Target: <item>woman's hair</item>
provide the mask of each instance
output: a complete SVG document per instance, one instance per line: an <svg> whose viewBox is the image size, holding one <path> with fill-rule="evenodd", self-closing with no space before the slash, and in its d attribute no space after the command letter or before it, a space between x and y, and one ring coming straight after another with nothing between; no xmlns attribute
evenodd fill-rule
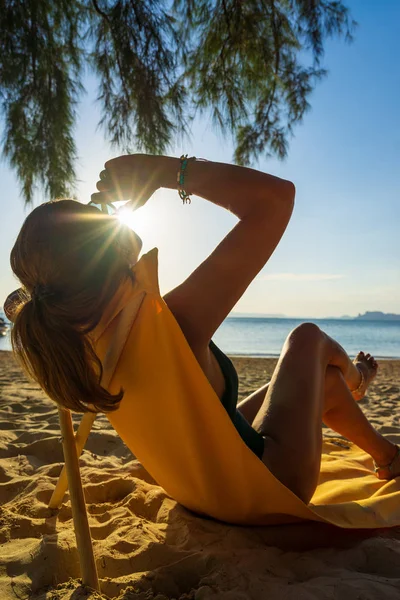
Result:
<svg viewBox="0 0 400 600"><path fill-rule="evenodd" d="M48 396L64 407L78 412L95 411L106 412L116 410L123 395L123 390L114 395L101 387L102 365L93 348L89 334L99 322L105 308L122 282L128 277L132 277L129 264L132 253L132 244L126 227L120 226L118 220L104 215L96 209L72 200L67 199L42 204L31 212L25 220L11 253L10 259L12 270L23 285L13 315L14 324L11 335L13 350L28 374L39 383Z"/></svg>

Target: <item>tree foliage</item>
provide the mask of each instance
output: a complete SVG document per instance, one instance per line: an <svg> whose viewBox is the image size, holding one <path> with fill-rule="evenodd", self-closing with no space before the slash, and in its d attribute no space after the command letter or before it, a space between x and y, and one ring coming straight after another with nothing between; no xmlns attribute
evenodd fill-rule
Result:
<svg viewBox="0 0 400 600"><path fill-rule="evenodd" d="M190 132L190 123L197 111L211 113L215 126L225 134L231 134L235 141L235 162L246 165L262 154L285 158L295 123L300 123L309 107L309 97L317 81L326 75L321 63L326 38L337 35L349 41L355 24L343 2L328 0L0 0L0 95L3 130L3 153L20 180L25 201L30 203L36 186L43 187L49 197L65 195L74 183L76 150L73 133L85 69L95 72L99 83L98 101L102 111L101 125L111 143L123 151L165 152L178 134Z"/></svg>

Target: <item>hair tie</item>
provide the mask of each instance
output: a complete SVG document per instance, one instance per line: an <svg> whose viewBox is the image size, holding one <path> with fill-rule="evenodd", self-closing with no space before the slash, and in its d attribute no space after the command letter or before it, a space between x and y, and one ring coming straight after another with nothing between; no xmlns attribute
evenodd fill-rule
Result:
<svg viewBox="0 0 400 600"><path fill-rule="evenodd" d="M35 285L31 293L31 298L34 302L38 301L40 302L45 299L54 295L54 291L52 291L49 287L44 284L38 284L36 285Z"/></svg>

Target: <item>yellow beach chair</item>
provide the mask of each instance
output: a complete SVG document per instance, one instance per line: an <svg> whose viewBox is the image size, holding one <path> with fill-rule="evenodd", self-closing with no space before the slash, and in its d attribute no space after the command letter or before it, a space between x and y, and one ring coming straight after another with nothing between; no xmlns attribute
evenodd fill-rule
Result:
<svg viewBox="0 0 400 600"><path fill-rule="evenodd" d="M263 525L315 521L349 529L370 529L400 526L400 478L389 481L379 481L373 473L372 458L352 443L324 441L319 482L311 502L307 505L281 483L251 451L242 440L198 363L175 319L160 295L157 272L157 253L155 249L143 256L133 269L136 281L124 284L114 298L102 320L93 333L95 347L104 367L102 384L115 394L122 387L126 393L118 410L108 414L109 421L135 456L165 491L181 504L198 514L239 525ZM60 410L66 465L78 545L84 582L96 588L97 577L89 544L90 540L77 459L85 443L95 416L89 413L84 415L76 437L76 451L73 447L72 424L67 411ZM58 507L66 490L66 476L62 474L48 506Z"/></svg>

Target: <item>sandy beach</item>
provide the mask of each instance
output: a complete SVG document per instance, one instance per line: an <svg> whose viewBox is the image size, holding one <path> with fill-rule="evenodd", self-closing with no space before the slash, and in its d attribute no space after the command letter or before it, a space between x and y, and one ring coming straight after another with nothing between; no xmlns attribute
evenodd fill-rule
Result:
<svg viewBox="0 0 400 600"><path fill-rule="evenodd" d="M56 407L35 384L28 381L9 352L0 352L0 599L65 600L91 599L148 600L152 599L205 600L214 598L224 600L269 599L334 600L393 600L400 595L400 527L382 531L346 531L314 523L256 528L236 527L197 517L168 497L132 455L113 430L104 416L98 416L80 462L102 594L89 593L80 585L78 559L68 493L59 512L50 510L47 505L61 468L63 459ZM400 361L382 361L378 375L361 405L375 426L392 440L400 443ZM240 377L240 399L269 381L276 359L235 357L234 361ZM332 437L333 432L324 428L324 435Z"/></svg>

